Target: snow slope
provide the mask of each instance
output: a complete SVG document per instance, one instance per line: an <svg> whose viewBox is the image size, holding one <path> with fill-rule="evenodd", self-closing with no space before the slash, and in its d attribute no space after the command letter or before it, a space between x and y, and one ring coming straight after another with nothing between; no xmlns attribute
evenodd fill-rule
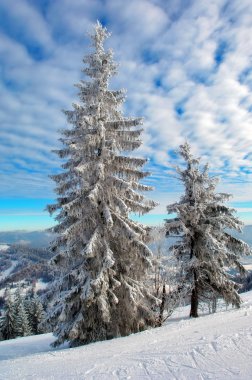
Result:
<svg viewBox="0 0 252 380"><path fill-rule="evenodd" d="M77 348L61 348L56 350L49 347L49 343L53 340L52 334L48 334L0 342L0 380L17 379L55 380L86 379L100 380L104 379L163 379L192 380L203 379L226 380L231 379L248 380L252 379L252 292L242 294L244 301L241 309L237 310L232 309L190 320L184 316L188 308L181 308L171 320L163 327L150 330L123 338L100 342Z"/></svg>
<svg viewBox="0 0 252 380"><path fill-rule="evenodd" d="M0 277L0 281L1 281L10 275L13 271L17 265L18 263L17 261L11 260L11 266L7 269L5 271L1 272Z"/></svg>
<svg viewBox="0 0 252 380"><path fill-rule="evenodd" d="M0 251L6 251L9 247L10 246L4 243L0 243Z"/></svg>

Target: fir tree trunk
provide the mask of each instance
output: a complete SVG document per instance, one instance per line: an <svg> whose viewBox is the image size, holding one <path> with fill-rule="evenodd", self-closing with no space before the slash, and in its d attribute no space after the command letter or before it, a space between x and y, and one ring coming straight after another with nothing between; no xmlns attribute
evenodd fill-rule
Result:
<svg viewBox="0 0 252 380"><path fill-rule="evenodd" d="M212 313L215 313L217 309L217 297L215 296L213 296L212 303Z"/></svg>
<svg viewBox="0 0 252 380"><path fill-rule="evenodd" d="M192 291L191 300L191 304L190 317L194 318L198 317L198 308L199 300L198 293L197 278L197 274L194 270L193 277L194 275L194 287Z"/></svg>
<svg viewBox="0 0 252 380"><path fill-rule="evenodd" d="M164 282L162 292L162 300L161 302L159 316L157 326L162 326L163 321L163 317L165 305L166 295L166 287Z"/></svg>

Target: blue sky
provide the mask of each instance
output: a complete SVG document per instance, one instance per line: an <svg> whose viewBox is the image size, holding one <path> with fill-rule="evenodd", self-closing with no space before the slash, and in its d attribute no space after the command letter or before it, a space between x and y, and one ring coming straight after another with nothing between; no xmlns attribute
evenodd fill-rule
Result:
<svg viewBox="0 0 252 380"><path fill-rule="evenodd" d="M118 76L112 80L111 88L127 88L127 98L124 109L127 116L141 116L145 117L143 143L137 154L150 158L147 167L153 174L147 181L156 188L149 196L161 204L141 221L149 223L160 223L165 216L165 206L178 199L181 193L181 187L173 175L173 168L178 162L174 151L187 138L196 156L202 156L202 163L209 161L213 175L220 175L221 181L218 190L233 194L232 206L237 208L239 215L245 223L252 224L252 38L252 0L232 1L214 0L210 2L179 0L60 0L0 0L0 121L1 125L0 136L0 230L41 229L48 227L54 222L44 211L45 205L54 199L54 184L47 176L59 171L60 161L51 151L59 146L59 130L67 125L61 109L71 109L72 102L77 100L76 89L73 85L81 79L82 59L89 49L87 33L98 18L113 32L107 46L114 48L116 62L120 63Z"/></svg>

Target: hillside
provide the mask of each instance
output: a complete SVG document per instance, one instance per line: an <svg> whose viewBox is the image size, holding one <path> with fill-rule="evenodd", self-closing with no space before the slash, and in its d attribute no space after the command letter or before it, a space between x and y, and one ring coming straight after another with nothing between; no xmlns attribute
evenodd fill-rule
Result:
<svg viewBox="0 0 252 380"><path fill-rule="evenodd" d="M45 282L52 280L52 268L49 266L48 262L52 255L47 248L33 248L29 246L22 244L16 244L10 245L4 244L0 244L0 289L4 288L9 284L24 281L31 283L40 279Z"/></svg>
<svg viewBox="0 0 252 380"><path fill-rule="evenodd" d="M182 380L211 379L218 380L229 379L250 380L252 372L252 291L242 295L244 302L240 310L223 310L215 314L203 316L197 319L189 320L187 307L178 309L164 327L153 329L127 337L96 343L81 347L69 349L70 348L53 349L48 345L54 340L51 334L21 338L14 340L0 342L0 365L1 369L0 380L24 379L77 380L81 379L90 380L130 379L167 380Z"/></svg>
<svg viewBox="0 0 252 380"><path fill-rule="evenodd" d="M4 288L9 284L24 281L32 282L40 279L45 282L52 280L52 268L48 265L48 261L52 256L48 248L53 235L45 231L35 231L31 232L23 231L11 231L9 232L0 232L0 289ZM159 245L164 255L169 252L169 247L176 241L172 238L167 239L160 237L160 239L149 246L154 252L158 250L157 246ZM242 234L235 233L235 236L243 240L252 246L252 226L244 226L244 230ZM246 269L250 271L252 267L252 256L242 258L242 263L245 264ZM248 274L244 289L249 291L252 287L252 275Z"/></svg>
<svg viewBox="0 0 252 380"><path fill-rule="evenodd" d="M23 231L10 231L6 232L0 231L0 244L20 244L35 248L47 248L53 238L52 234L46 231L33 231L31 232L27 231ZM251 246L252 246L252 225L245 225L242 233L233 232L233 235L238 238L243 240ZM165 239L165 244L168 248L173 240L171 239Z"/></svg>

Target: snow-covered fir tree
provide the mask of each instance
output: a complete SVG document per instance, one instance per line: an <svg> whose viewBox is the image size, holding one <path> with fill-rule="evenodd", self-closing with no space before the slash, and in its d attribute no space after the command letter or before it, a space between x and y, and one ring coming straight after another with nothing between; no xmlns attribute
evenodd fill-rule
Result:
<svg viewBox="0 0 252 380"><path fill-rule="evenodd" d="M11 293L9 289L7 289L6 292L5 304L4 311L4 316L1 322L1 327L0 325L1 330L1 334L4 340L5 339L12 339L16 337L15 315L15 311L14 304L12 298Z"/></svg>
<svg viewBox="0 0 252 380"><path fill-rule="evenodd" d="M58 235L52 247L57 251L53 262L61 269L61 276L57 284L58 294L47 320L53 325L58 317L58 322L54 332L57 337L55 345L68 341L73 346L130 334L141 330L156 323L150 304L154 301L141 282L150 264L151 253L146 244L148 235L146 227L128 218L131 212L142 214L148 212L155 206L154 202L145 199L141 192L152 189L138 182L149 174L141 169L147 160L130 156L129 152L141 146L142 119L124 117L120 109L125 97L125 90L110 90L108 86L110 78L116 74L117 69L111 50L104 49L104 42L110 34L98 22L91 37L94 51L84 59L85 66L83 70L89 79L78 82L80 104L73 104L73 110L64 112L72 128L62 131L63 148L57 151L60 158L64 159L63 172L52 177L56 183L57 203L47 206L50 213L56 212L58 224L53 230Z"/></svg>
<svg viewBox="0 0 252 380"><path fill-rule="evenodd" d="M26 336L31 335L31 327L30 327L28 315L25 309L24 300L21 294L20 288L17 288L14 299L14 318L15 330L16 336Z"/></svg>
<svg viewBox="0 0 252 380"><path fill-rule="evenodd" d="M20 286L18 286L15 291L14 296L14 308L17 309L20 304L24 302L23 298L21 294L21 291Z"/></svg>
<svg viewBox="0 0 252 380"><path fill-rule="evenodd" d="M42 326L44 319L44 311L43 306L39 298L35 293L34 296L29 300L28 311L29 323L33 334L39 334L43 333L43 329Z"/></svg>
<svg viewBox="0 0 252 380"><path fill-rule="evenodd" d="M15 327L17 336L21 336L21 337L30 335L32 334L31 329L29 322L28 316L24 307L24 306L23 302L19 304L16 310L15 321Z"/></svg>
<svg viewBox="0 0 252 380"><path fill-rule="evenodd" d="M178 175L185 189L185 193L179 202L169 205L167 209L169 214L176 213L176 218L166 220L167 236L178 235L178 241L171 248L182 265L182 284L189 287L191 298L191 306L190 317L198 317L198 308L200 300L213 299L219 297L223 298L227 303L239 307L241 300L237 292L237 286L231 279L228 268L236 268L240 273L244 273L244 268L239 261L240 255L250 253L250 249L247 244L231 235L231 229L241 231L242 223L234 214L235 210L226 206L225 202L230 198L230 194L216 193L217 178L209 176L208 165L200 167L200 160L193 157L189 144L180 145L179 152L186 164L185 169L177 168Z"/></svg>

